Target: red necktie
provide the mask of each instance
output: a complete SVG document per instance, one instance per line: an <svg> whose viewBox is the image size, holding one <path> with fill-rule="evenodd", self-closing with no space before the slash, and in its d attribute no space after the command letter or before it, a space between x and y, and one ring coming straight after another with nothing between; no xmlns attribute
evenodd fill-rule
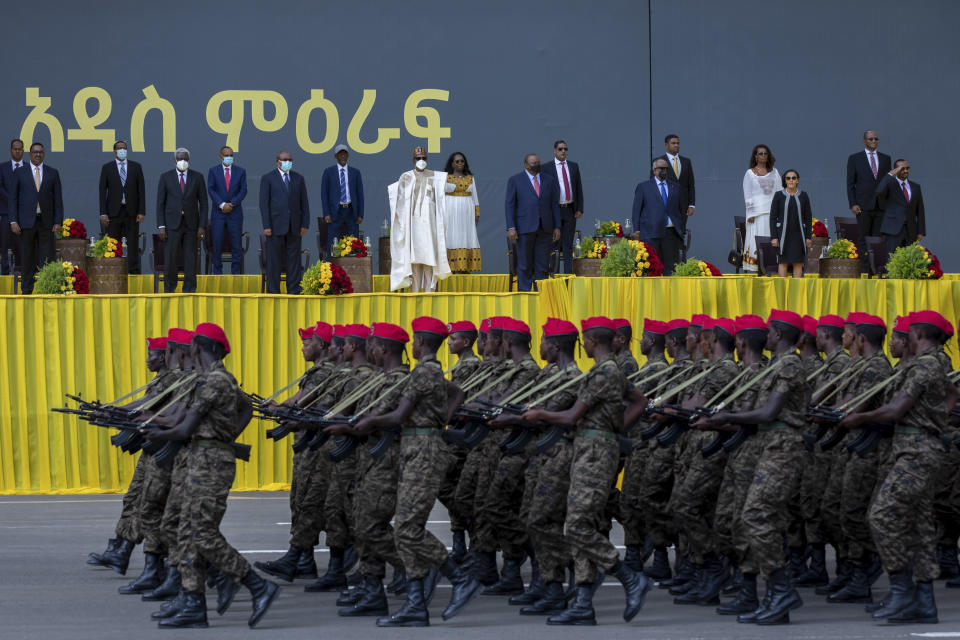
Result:
<svg viewBox="0 0 960 640"><path fill-rule="evenodd" d="M903 194L907 203L911 202L910 201L910 195L907 186L906 182L904 181L905 182L901 183Z"/></svg>
<svg viewBox="0 0 960 640"><path fill-rule="evenodd" d="M870 153L869 156L871 169L874 177L876 179L878 174L878 170L876 161L874 153Z"/></svg>
<svg viewBox="0 0 960 640"><path fill-rule="evenodd" d="M539 181L537 176L534 176L534 186L536 194L537 194L538 198L540 197L540 188Z"/></svg>
<svg viewBox="0 0 960 640"><path fill-rule="evenodd" d="M226 191L229 192L230 182L230 170L229 168L225 168L225 181Z"/></svg>
<svg viewBox="0 0 960 640"><path fill-rule="evenodd" d="M179 179L179 183L182 195L184 192L185 194L185 183L184 174L180 172Z"/></svg>
<svg viewBox="0 0 960 640"><path fill-rule="evenodd" d="M572 194L565 161L561 163L564 182L564 186L567 199L572 201Z"/></svg>

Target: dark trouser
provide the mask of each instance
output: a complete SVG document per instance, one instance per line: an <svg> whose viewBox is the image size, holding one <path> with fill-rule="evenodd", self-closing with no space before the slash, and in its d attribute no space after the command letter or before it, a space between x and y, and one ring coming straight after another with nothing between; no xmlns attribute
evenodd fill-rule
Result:
<svg viewBox="0 0 960 640"><path fill-rule="evenodd" d="M646 239L643 241L651 246L660 258L664 266L663 276L672 275L676 263L679 262L683 243L681 236L676 231L674 227L667 227L664 232L664 238Z"/></svg>
<svg viewBox="0 0 960 640"><path fill-rule="evenodd" d="M222 255L225 239L231 250L231 274L241 274L243 270L242 233L243 223L242 214L235 210L229 213L216 210L211 213L210 229L212 244L212 263L213 273L219 275L223 273L222 262Z"/></svg>
<svg viewBox="0 0 960 640"><path fill-rule="evenodd" d="M301 292L300 284L302 277L302 266L300 262L301 238L297 225L291 225L290 232L284 235L273 234L267 238L266 272L266 287L267 293L280 294L280 278L282 266L285 265L287 294L297 295Z"/></svg>
<svg viewBox="0 0 960 640"><path fill-rule="evenodd" d="M178 281L179 265L182 258L184 277L183 293L196 293L197 246L198 241L196 229L190 229L182 224L177 230L167 230L167 239L165 249L164 293L175 293Z"/></svg>
<svg viewBox="0 0 960 640"><path fill-rule="evenodd" d="M869 255L865 238L868 236L879 236L883 217L883 211L879 210L862 211L856 216L859 232L859 236L856 242L860 258L862 273L870 273Z"/></svg>
<svg viewBox="0 0 960 640"><path fill-rule="evenodd" d="M548 275L549 257L552 236L551 232L540 229L535 232L519 234L517 246L518 266L518 291L530 291L535 280L545 279Z"/></svg>
<svg viewBox="0 0 960 640"><path fill-rule="evenodd" d="M126 205L122 205L116 216L110 217L106 234L120 242L126 237L128 258L128 274L140 274L139 235L139 225L136 220L135 214L128 213Z"/></svg>
<svg viewBox="0 0 960 640"><path fill-rule="evenodd" d="M338 208L331 217L332 222L328 225L327 246L327 254L330 255L333 239L351 235L358 238L359 229L352 205L345 208Z"/></svg>
<svg viewBox="0 0 960 640"><path fill-rule="evenodd" d="M29 294L33 292L35 275L39 267L55 258L55 243L53 234L51 230L52 225L44 225L38 216L33 227L21 229L20 242L20 253L23 272L21 285L23 294Z"/></svg>
<svg viewBox="0 0 960 640"><path fill-rule="evenodd" d="M570 205L560 205L561 229L561 238L559 244L559 248L563 257L563 273L572 274L573 244L577 221L574 215L574 208L572 202Z"/></svg>
<svg viewBox="0 0 960 640"><path fill-rule="evenodd" d="M8 214L0 214L0 275L11 275L13 267L13 262L9 260L9 251L16 251L15 237L10 228L10 222Z"/></svg>
<svg viewBox="0 0 960 640"><path fill-rule="evenodd" d="M916 241L916 235L910 236L907 229L906 225L904 224L898 233L892 235L888 234L883 234L886 244L888 254L892 255L895 250L900 247L906 247Z"/></svg>

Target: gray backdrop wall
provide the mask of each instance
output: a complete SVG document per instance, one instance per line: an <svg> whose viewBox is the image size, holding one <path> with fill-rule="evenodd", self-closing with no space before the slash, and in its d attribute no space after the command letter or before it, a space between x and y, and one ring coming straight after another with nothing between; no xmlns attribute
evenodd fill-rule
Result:
<svg viewBox="0 0 960 640"><path fill-rule="evenodd" d="M882 151L912 160L912 177L924 186L930 245L950 271L959 268L960 254L948 239L956 206L947 186L955 135L947 124L960 91L951 70L959 51L950 29L960 21L960 2L930 0L905 7L894 0L824 2L674 0L581 2L562 0L536 6L497 0L467 6L427 0L415 3L360 1L337 3L232 1L227 3L48 2L39 7L16 4L4 8L8 30L4 50L22 52L5 69L0 118L9 139L20 135L33 110L27 95L50 98L47 110L63 128L63 144L41 123L31 137L48 145L47 162L62 171L67 213L97 232L97 181L115 137L131 141L131 126L143 120L143 150L129 156L143 164L147 180L147 232L155 230L156 177L173 165L172 147L185 146L192 151L192 167L207 173L228 137L224 123L242 111L235 163L247 169L250 193L245 202L245 227L255 238L262 228L257 205L258 177L272 168L277 150L288 149L294 154L295 169L308 177L313 216L320 215L320 174L334 161L330 149L339 141L352 146L350 164L363 171L367 208L363 232L375 238L387 211L386 186L410 166L413 146L431 144L431 166L439 169L453 150L465 152L479 184L484 271L505 272L503 199L507 177L521 170L523 155L535 151L548 162L555 138L565 138L584 175L585 213L581 228L589 234L594 221L629 217L635 183L648 177L650 156L661 154L664 133L680 134L682 154L693 158L698 190L692 254L721 265L732 242L731 216L742 212L741 182L752 146L760 141L773 148L779 169L796 168L820 219L848 213L844 191L846 157L860 148L863 128L879 130ZM104 89L112 102L90 128L114 130L93 141L80 122L98 112L98 99L74 102L78 91ZM175 109L175 130L164 131L160 110L136 110L149 86ZM417 117L409 96L424 88L449 92L446 98L421 101L439 117ZM321 109L308 112L312 90L321 90L340 120L336 129ZM358 134L350 127L366 90L375 90L375 100ZM208 114L210 98L223 91L228 100ZM257 271L255 240L246 263L247 273ZM254 123L256 101L267 99L261 124ZM306 243L316 257L313 222Z"/></svg>

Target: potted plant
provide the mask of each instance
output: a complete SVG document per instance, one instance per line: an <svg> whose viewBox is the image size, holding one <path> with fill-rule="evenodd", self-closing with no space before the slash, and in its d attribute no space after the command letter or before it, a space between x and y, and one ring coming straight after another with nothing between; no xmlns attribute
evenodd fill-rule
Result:
<svg viewBox="0 0 960 640"><path fill-rule="evenodd" d="M581 241L573 261L573 274L577 276L588 277L600 276L602 258L606 256L609 249L604 241L591 237L586 237Z"/></svg>
<svg viewBox="0 0 960 640"><path fill-rule="evenodd" d="M606 244L611 245L620 241L624 235L622 225L615 221L607 221L599 224L597 228L597 237L609 240Z"/></svg>
<svg viewBox="0 0 960 640"><path fill-rule="evenodd" d="M344 270L339 266L326 261L320 261L311 266L305 271L301 281L301 288L303 295L338 295L346 293L354 293L351 280Z"/></svg>
<svg viewBox="0 0 960 640"><path fill-rule="evenodd" d="M663 264L652 247L645 242L634 240L625 240L610 247L602 261L601 270L602 276L615 277L638 277L659 276L663 275Z"/></svg>
<svg viewBox="0 0 960 640"><path fill-rule="evenodd" d="M108 236L104 236L91 245L87 257L87 271L90 282L90 292L94 294L126 294L128 290L128 282L127 278L128 262L124 256L122 244L117 240Z"/></svg>
<svg viewBox="0 0 960 640"><path fill-rule="evenodd" d="M818 219L813 218L811 239L812 243L807 252L807 258L805 268L805 272L811 274L815 274L819 272L819 262L824 249L829 245L829 239L828 230L825 224Z"/></svg>
<svg viewBox="0 0 960 640"><path fill-rule="evenodd" d="M910 246L897 248L889 258L886 267L886 274L887 278L910 279L942 279L943 273L939 261L935 255L915 241Z"/></svg>
<svg viewBox="0 0 960 640"><path fill-rule="evenodd" d="M65 218L59 228L55 242L60 259L78 266L83 271L86 267L87 230L81 221L71 218Z"/></svg>
<svg viewBox="0 0 960 640"><path fill-rule="evenodd" d="M851 241L844 239L838 239L829 246L827 252L827 257L819 260L819 274L821 278L860 278L860 263L857 247Z"/></svg>
<svg viewBox="0 0 960 640"><path fill-rule="evenodd" d="M677 265L674 270L673 276L690 277L715 277L723 275L717 267L708 262L692 257L686 261Z"/></svg>
<svg viewBox="0 0 960 640"><path fill-rule="evenodd" d="M59 295L86 294L90 292L88 279L84 271L69 261L55 261L46 264L37 272L34 293L44 295Z"/></svg>
<svg viewBox="0 0 960 640"><path fill-rule="evenodd" d="M342 268L349 277L353 285L353 293L372 293L372 262L366 243L353 236L344 236L333 245L330 262Z"/></svg>

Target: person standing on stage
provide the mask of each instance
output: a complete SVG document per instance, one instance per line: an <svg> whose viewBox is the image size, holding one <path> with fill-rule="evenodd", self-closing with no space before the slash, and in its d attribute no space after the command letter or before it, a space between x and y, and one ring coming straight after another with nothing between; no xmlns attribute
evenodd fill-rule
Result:
<svg viewBox="0 0 960 640"><path fill-rule="evenodd" d="M755 236L770 236L770 208L775 191L782 182L779 174L774 167L775 158L767 145L755 145L751 155L750 166L744 175L743 184L743 193L745 204L746 230L744 246L743 267L746 272L757 272L758 258Z"/></svg>
<svg viewBox="0 0 960 640"><path fill-rule="evenodd" d="M129 246L134 248L128 251L128 273L133 274L140 274L140 255L136 248L139 235L139 225L145 219L145 186L141 164L127 159L128 151L126 141L117 141L114 145L114 160L103 165L100 176L99 187L100 221L108 236L118 240L126 238Z"/></svg>
<svg viewBox="0 0 960 640"><path fill-rule="evenodd" d="M545 279L548 275L550 246L560 240L561 235L559 206L560 192L556 179L548 173L541 173L540 160L536 154L527 154L524 159L524 171L511 177L508 182L506 192L506 223L509 242L516 243L518 291L530 291L535 280Z"/></svg>
<svg viewBox="0 0 960 640"><path fill-rule="evenodd" d="M302 265L300 261L301 239L308 231L310 215L305 179L301 174L292 171L293 163L291 153L282 150L276 157L276 168L260 178L260 209L266 242L266 289L268 293L280 294L280 271L285 268L287 293L291 295L298 295L301 290Z"/></svg>
<svg viewBox="0 0 960 640"><path fill-rule="evenodd" d="M850 155L847 162L847 193L850 210L857 218L859 233L857 244L863 272L870 272L869 257L865 242L866 236L879 236L883 213L877 205L876 190L880 180L891 170L891 159L889 155L877 151L879 143L879 137L876 131L868 130L863 133L864 150Z"/></svg>
<svg viewBox="0 0 960 640"><path fill-rule="evenodd" d="M10 224L10 201L13 184L13 173L23 165L24 144L20 139L11 140L10 151L11 160L7 162L0 162L0 275L11 275L14 265L8 262L9 252L16 250L15 237L11 230Z"/></svg>
<svg viewBox="0 0 960 640"><path fill-rule="evenodd" d="M161 174L158 187L157 208L159 238L166 242L165 253L164 293L175 293L178 281L178 265L182 257L184 268L183 293L196 293L196 277L198 258L198 241L202 241L207 223L207 194L202 174L189 169L190 152L184 148L178 148L175 152L176 169Z"/></svg>
<svg viewBox="0 0 960 640"><path fill-rule="evenodd" d="M552 178L556 176L560 190L559 205L561 229L561 236L559 248L563 256L563 267L564 273L572 273L573 244L577 221L583 216L583 197L580 170L578 164L567 160L568 146L564 140L559 140L554 143L554 153L555 159L551 166L555 173L551 173Z"/></svg>
<svg viewBox="0 0 960 640"><path fill-rule="evenodd" d="M245 170L241 167L234 165L234 151L228 145L220 149L220 163L209 170L207 184L211 201L210 228L212 244L212 265L214 274L222 274L222 249L226 238L231 249L231 274L240 274L243 270L242 234L243 230L243 217L242 202L247 194L247 183Z"/></svg>
<svg viewBox="0 0 960 640"><path fill-rule="evenodd" d="M321 197L324 220L328 226L326 251L329 256L333 243L333 239L351 235L359 238L359 227L364 217L364 194L361 173L355 168L347 164L349 153L347 145L340 144L335 147L334 152L336 164L324 170L321 183Z"/></svg>
<svg viewBox="0 0 960 640"><path fill-rule="evenodd" d="M10 227L12 232L19 237L19 251L23 268L22 291L26 296L33 292L35 274L40 266L55 259L55 235L61 227L64 215L61 180L58 171L44 163L45 152L44 145L35 141L30 148L30 164L22 166L14 172L10 198Z"/></svg>
<svg viewBox="0 0 960 640"><path fill-rule="evenodd" d="M671 275L680 257L687 216L680 209L680 189L678 184L669 180L668 175L669 167L666 160L659 158L653 162L652 172L654 177L638 184L635 191L632 213L632 218L634 229L634 238L649 244L661 259L664 266L664 275Z"/></svg>
<svg viewBox="0 0 960 640"><path fill-rule="evenodd" d="M447 175L445 187L445 234L448 262L453 273L472 273L481 271L481 252L476 228L479 221L479 205L476 184L464 154L460 152L454 152L448 159L444 170Z"/></svg>
<svg viewBox="0 0 960 640"><path fill-rule="evenodd" d="M885 239L888 252L892 253L899 247L922 241L926 234L924 205L920 185L910 180L910 164L905 160L897 159L893 168L878 184L876 192L878 208L883 211L880 233Z"/></svg>
<svg viewBox="0 0 960 640"><path fill-rule="evenodd" d="M774 195L770 209L771 220L772 246L778 249L778 275L786 278L788 266L792 269L793 277L802 278L806 259L807 250L812 244L812 212L808 195L799 189L799 173L792 169L785 172L782 183L784 188Z"/></svg>
<svg viewBox="0 0 960 640"><path fill-rule="evenodd" d="M665 138L665 145L666 153L659 157L667 161L669 168L667 175L668 179L678 183L680 190L680 206L681 212L685 212L688 217L694 215L695 205L695 180L691 159L679 155L680 144L679 137L675 134L668 134Z"/></svg>

